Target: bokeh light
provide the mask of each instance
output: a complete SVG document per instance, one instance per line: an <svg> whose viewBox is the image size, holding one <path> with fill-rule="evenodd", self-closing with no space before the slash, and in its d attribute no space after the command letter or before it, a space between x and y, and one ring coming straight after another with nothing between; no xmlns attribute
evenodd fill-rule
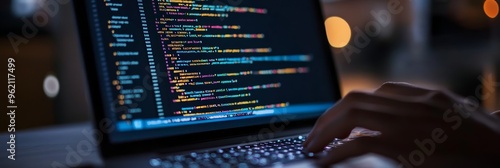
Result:
<svg viewBox="0 0 500 168"><path fill-rule="evenodd" d="M335 16L333 16L326 19L325 23L326 31L328 39L329 42L332 47L339 48L345 47L349 42L351 38L351 30L349 24L343 18Z"/></svg>
<svg viewBox="0 0 500 168"><path fill-rule="evenodd" d="M33 14L39 7L38 0L13 0L12 3L11 9L14 15L18 17L27 17Z"/></svg>
<svg viewBox="0 0 500 168"><path fill-rule="evenodd" d="M495 1L497 0L486 0L483 7L484 9L485 14L490 18L496 18L497 14L498 16L499 10L499 6L497 2Z"/></svg>
<svg viewBox="0 0 500 168"><path fill-rule="evenodd" d="M60 86L58 79L53 75L47 75L43 82L43 88L44 92L48 98L53 98L57 96L59 92Z"/></svg>

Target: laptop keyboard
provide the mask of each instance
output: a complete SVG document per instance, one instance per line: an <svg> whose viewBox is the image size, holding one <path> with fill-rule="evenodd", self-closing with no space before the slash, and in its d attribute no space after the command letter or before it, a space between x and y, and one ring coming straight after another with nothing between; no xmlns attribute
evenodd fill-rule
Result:
<svg viewBox="0 0 500 168"><path fill-rule="evenodd" d="M196 168L201 167L217 167L228 168L232 167L243 168L252 167L273 166L289 162L311 158L321 157L323 155L329 150L334 147L342 144L342 140L337 139L325 148L323 152L318 154L308 153L304 153L302 145L306 138L305 136L298 136L296 137L292 137L243 145L229 147L211 150L207 150L198 152L187 153L178 155L169 155L162 157L150 159L150 165L153 167Z"/></svg>

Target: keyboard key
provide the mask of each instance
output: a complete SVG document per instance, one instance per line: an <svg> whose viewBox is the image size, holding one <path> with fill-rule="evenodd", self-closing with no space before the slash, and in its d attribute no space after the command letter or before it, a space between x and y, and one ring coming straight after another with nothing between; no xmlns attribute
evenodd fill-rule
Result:
<svg viewBox="0 0 500 168"><path fill-rule="evenodd" d="M309 153L303 153L302 150L303 149L302 144L305 140L307 136L299 136L291 138L286 138L250 144L234 146L226 148L220 148L212 151L194 152L181 155L171 155L150 160L150 165L154 167L186 167L190 168L207 167L217 167L230 168L235 167L240 168L259 167L264 166L281 165L286 162L302 159L312 158L316 158L335 147L344 143L341 139L337 139L326 147L325 148L325 152L319 154Z"/></svg>

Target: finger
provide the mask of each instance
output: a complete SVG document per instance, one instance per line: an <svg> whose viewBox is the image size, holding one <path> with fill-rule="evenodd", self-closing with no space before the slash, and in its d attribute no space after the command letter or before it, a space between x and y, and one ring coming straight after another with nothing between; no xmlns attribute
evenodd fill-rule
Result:
<svg viewBox="0 0 500 168"><path fill-rule="evenodd" d="M330 143L334 138L339 137L345 137L346 133L351 131L355 127L357 126L372 130L381 131L382 135L389 134L393 134L394 126L404 127L404 125L398 125L398 124L412 124L407 122L402 122L403 117L398 114L399 109L396 109L389 106L385 106L373 104L367 104L357 103L351 107L343 114L330 122L325 126L329 129L319 130L318 136L310 137L310 141L304 149L308 152L317 152L322 151L324 147Z"/></svg>
<svg viewBox="0 0 500 168"><path fill-rule="evenodd" d="M306 146L317 136L321 136L318 134L327 129L326 126L329 123L342 112L351 106L352 103L365 103L378 104L383 105L392 106L396 108L405 109L405 110L399 113L404 114L411 116L416 115L425 115L425 113L421 113L415 112L412 114L407 113L409 112L418 110L423 111L431 111L433 107L431 106L426 106L424 103L423 105L417 101L408 101L404 100L404 98L392 96L390 97L382 95L375 95L370 93L362 92L350 92L343 100L323 114L318 120L303 145ZM347 135L351 132L346 132ZM410 109L407 107L414 107ZM343 136L339 138L344 138Z"/></svg>
<svg viewBox="0 0 500 168"><path fill-rule="evenodd" d="M332 149L326 156L319 160L318 164L322 166L326 166L334 164L339 163L348 159L359 156L369 153L374 153L382 155L391 158L395 158L396 152L388 145L379 138L367 137L362 137L364 138L359 138L355 140L347 142L342 145Z"/></svg>
<svg viewBox="0 0 500 168"><path fill-rule="evenodd" d="M341 100L335 105L330 108L319 117L315 124L313 128L308 135L308 136L303 144L304 147L307 147L311 140L315 137L324 129L325 125L334 120L340 112L345 110L346 106L349 102L356 101L351 92L345 98ZM345 136L346 136L350 135L347 132Z"/></svg>
<svg viewBox="0 0 500 168"><path fill-rule="evenodd" d="M405 96L421 96L436 92L442 92L452 97L456 95L444 89L435 89L427 88L403 82L386 82L373 92L376 93L382 93L398 95Z"/></svg>
<svg viewBox="0 0 500 168"><path fill-rule="evenodd" d="M376 89L374 93L381 93L397 95L408 96L418 96L425 95L432 91L432 90L416 86L408 83L402 82L386 82L377 89Z"/></svg>
<svg viewBox="0 0 500 168"><path fill-rule="evenodd" d="M402 82L386 82L379 88L374 91L375 94L380 94L390 96L397 96L404 97L412 99L427 101L433 104L439 104L448 106L452 103L464 101L462 97L451 92L447 90L437 90L425 88Z"/></svg>
<svg viewBox="0 0 500 168"><path fill-rule="evenodd" d="M324 141L331 142L333 141L335 137L325 137L324 134L325 128L327 123L321 123L321 126L317 123L311 132L308 136L306 140L303 144L304 148L303 149L307 152L317 152L321 150L315 150L317 149L312 150L308 147L312 145L314 140L320 138L324 139ZM335 128L329 129L327 130L329 131L336 131L336 132L338 136L337 137L343 137L341 138L347 137L350 135L351 131L354 127L351 125L341 125ZM334 123L341 122L340 120L344 118L341 117L337 117L328 122ZM323 145L322 147L326 146L327 145ZM340 128L340 127L344 127L345 128Z"/></svg>
<svg viewBox="0 0 500 168"><path fill-rule="evenodd" d="M318 136L323 136L319 134L328 129L327 125L335 119L341 113L346 111L344 110L351 108L353 103L358 103L377 104L381 105L390 106L397 109L405 109L400 111L399 110L399 115L414 116L424 116L429 113L425 113L433 111L436 107L424 103L420 103L417 99L409 101L404 98L395 96L376 95L368 93L360 92L351 92L338 104L334 107L330 109L324 114L320 117L312 130L303 145L307 147L312 140ZM351 132L343 132L343 134L347 133Z"/></svg>

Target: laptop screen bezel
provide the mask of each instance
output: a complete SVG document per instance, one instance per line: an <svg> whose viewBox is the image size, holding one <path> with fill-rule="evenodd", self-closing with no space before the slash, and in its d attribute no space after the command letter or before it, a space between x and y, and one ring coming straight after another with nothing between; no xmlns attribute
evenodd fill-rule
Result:
<svg viewBox="0 0 500 168"><path fill-rule="evenodd" d="M106 158L114 156L142 152L155 151L158 149L199 143L218 140L227 138L254 135L258 134L261 129L269 127L269 123L261 125L251 126L240 128L235 128L183 135L137 141L116 144L110 142L110 134L102 127L109 127L109 119L107 120L99 86L99 80L97 72L97 68L95 62L95 52L93 49L92 39L88 17L88 10L86 9L88 1L82 0L75 0L73 3L77 19L78 29L81 44L85 70L89 89L90 101L92 105L93 115L93 124L97 131L99 145L102 156ZM324 21L320 1L312 1L316 14L317 23L322 25L316 30L325 36L318 37L323 45L324 52L326 57L329 76L325 76L326 80L330 81L333 93L331 93L335 101L340 100L340 88L332 52L327 39L323 23ZM311 127L318 117L308 119L296 120L289 122L283 131L292 130L299 128ZM275 125L284 124L285 121L277 120Z"/></svg>

